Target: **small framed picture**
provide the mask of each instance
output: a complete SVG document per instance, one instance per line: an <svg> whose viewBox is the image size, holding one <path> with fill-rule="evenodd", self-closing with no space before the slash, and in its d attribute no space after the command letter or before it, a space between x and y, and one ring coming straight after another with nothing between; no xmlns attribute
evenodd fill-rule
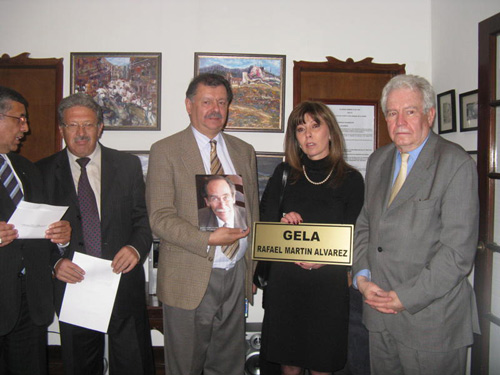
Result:
<svg viewBox="0 0 500 375"><path fill-rule="evenodd" d="M275 169L280 163L284 161L284 153L278 152L256 152L257 160L258 183L259 191L259 200L260 200L265 189L268 181L271 176L272 176Z"/></svg>
<svg viewBox="0 0 500 375"><path fill-rule="evenodd" d="M441 134L455 132L456 130L456 115L455 94L455 90L450 90L437 95L438 117L438 133Z"/></svg>
<svg viewBox="0 0 500 375"><path fill-rule="evenodd" d="M72 94L82 92L91 96L103 109L105 130L160 130L160 104L161 82L161 53L83 53L71 52L71 59L70 90Z"/></svg>
<svg viewBox="0 0 500 375"><path fill-rule="evenodd" d="M461 132L477 130L478 128L478 90L474 90L472 91L466 92L459 95L460 107L460 130Z"/></svg>

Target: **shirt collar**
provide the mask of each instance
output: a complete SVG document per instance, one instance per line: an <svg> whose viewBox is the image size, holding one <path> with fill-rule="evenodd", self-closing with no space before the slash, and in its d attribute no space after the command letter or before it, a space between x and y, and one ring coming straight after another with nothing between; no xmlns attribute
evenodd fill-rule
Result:
<svg viewBox="0 0 500 375"><path fill-rule="evenodd" d="M100 143L98 142L95 149L91 154L87 156L90 160L90 162L88 163L97 162L100 158L101 154L101 150ZM71 153L71 152L68 147L67 149L67 154L69 159L71 163L76 163L76 160L81 158Z"/></svg>

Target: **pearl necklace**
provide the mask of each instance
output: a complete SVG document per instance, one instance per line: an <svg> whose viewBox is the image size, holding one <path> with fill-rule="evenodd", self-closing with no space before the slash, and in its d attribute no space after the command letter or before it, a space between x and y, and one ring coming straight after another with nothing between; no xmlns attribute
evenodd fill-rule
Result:
<svg viewBox="0 0 500 375"><path fill-rule="evenodd" d="M308 176L306 172L305 166L303 164L302 168L304 173L305 178L306 176L307 181L314 185L319 185L323 184L329 179L333 172L333 167L325 179L319 182L315 182L311 180Z"/></svg>

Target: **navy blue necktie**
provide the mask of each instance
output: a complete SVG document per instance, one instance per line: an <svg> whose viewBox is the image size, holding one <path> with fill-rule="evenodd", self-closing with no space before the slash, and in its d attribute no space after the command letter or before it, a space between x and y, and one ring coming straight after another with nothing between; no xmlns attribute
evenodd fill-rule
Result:
<svg viewBox="0 0 500 375"><path fill-rule="evenodd" d="M82 220L82 227L84 240L85 250L87 254L92 256L101 257L101 229L98 209L95 195L91 187L87 173L86 166L90 161L89 157L85 157L76 160L81 167L81 174L78 183L78 198Z"/></svg>
<svg viewBox="0 0 500 375"><path fill-rule="evenodd" d="M13 201L16 207L23 197L23 193L21 188L8 162L2 157L0 157L0 178L8 193L10 197Z"/></svg>

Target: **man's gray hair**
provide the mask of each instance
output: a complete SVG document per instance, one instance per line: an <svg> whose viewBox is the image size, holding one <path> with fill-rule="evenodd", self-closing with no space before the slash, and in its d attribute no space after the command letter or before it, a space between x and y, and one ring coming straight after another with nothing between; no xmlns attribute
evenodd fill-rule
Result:
<svg viewBox="0 0 500 375"><path fill-rule="evenodd" d="M103 123L103 113L102 109L93 99L90 95L83 93L76 93L65 98L61 101L58 107L58 119L60 125L64 124L64 112L68 109L78 106L84 107L88 108L93 111L96 115L98 123L97 125Z"/></svg>
<svg viewBox="0 0 500 375"><path fill-rule="evenodd" d="M391 91L398 89L404 89L417 90L422 94L423 100L423 110L426 115L430 109L436 106L434 90L432 86L425 78L414 75L398 75L394 77L387 83L382 92L381 105L384 116L387 114L387 99Z"/></svg>

